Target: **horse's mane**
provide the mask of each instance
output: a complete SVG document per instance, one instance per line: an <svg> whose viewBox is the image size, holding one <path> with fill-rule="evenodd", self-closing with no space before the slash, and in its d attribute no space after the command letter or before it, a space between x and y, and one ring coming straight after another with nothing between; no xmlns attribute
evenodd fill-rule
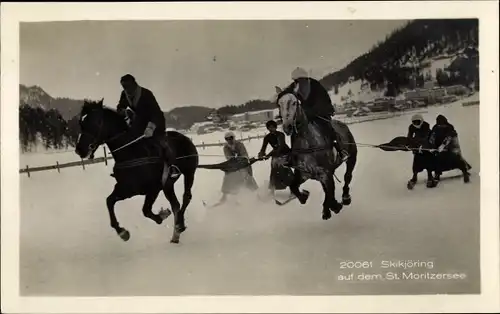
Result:
<svg viewBox="0 0 500 314"><path fill-rule="evenodd" d="M118 114L117 110L111 107L109 107L103 104L102 101L98 101L87 99L85 99L84 102L82 109L82 113L87 112L92 110L101 108L105 111L108 111L114 114Z"/></svg>
<svg viewBox="0 0 500 314"><path fill-rule="evenodd" d="M126 123L124 120L122 115L115 109L111 107L106 106L102 103L102 99L101 101L97 101L91 100L86 99L82 108L81 116L82 116L96 109L102 109L105 116L106 116L110 117L121 126L126 127Z"/></svg>
<svg viewBox="0 0 500 314"><path fill-rule="evenodd" d="M303 116L307 121L309 126L316 128L321 132L322 127L321 125L325 123L325 118L318 115L314 108L312 108L302 102L297 105L297 114L299 110ZM276 99L276 104L282 96L286 94L292 94L300 100L301 98L296 93L294 84L292 84L277 94ZM330 135L326 134L321 135L325 141L329 140Z"/></svg>
<svg viewBox="0 0 500 314"><path fill-rule="evenodd" d="M279 93L277 94L275 98L277 103L282 96L286 94L292 94L298 98L299 98L294 89L294 84L291 84L288 86Z"/></svg>

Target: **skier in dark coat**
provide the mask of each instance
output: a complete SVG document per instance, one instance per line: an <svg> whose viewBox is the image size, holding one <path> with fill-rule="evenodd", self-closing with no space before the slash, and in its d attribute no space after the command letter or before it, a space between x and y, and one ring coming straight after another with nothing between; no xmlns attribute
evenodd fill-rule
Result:
<svg viewBox="0 0 500 314"><path fill-rule="evenodd" d="M421 148L425 147L427 150L429 145L430 125L423 118L421 114L416 114L412 116L411 123L408 129L407 137L412 147ZM412 169L413 174L411 182L416 183L417 181L417 174L425 169L431 169L428 171L432 171L434 168L432 164L435 158L430 152L425 150L413 149L412 152L414 156L413 160ZM427 173L431 177L431 172Z"/></svg>
<svg viewBox="0 0 500 314"><path fill-rule="evenodd" d="M465 160L462 155L458 138L458 134L453 125L449 123L447 119L442 115L438 115L436 119L436 125L432 128L429 141L437 151L438 155L437 154L438 159L436 173L436 178L438 180L443 171L450 169L457 168L463 172L465 183L469 182L470 178L468 171L471 167Z"/></svg>
<svg viewBox="0 0 500 314"><path fill-rule="evenodd" d="M431 131L429 123L424 120L421 114L416 114L412 116L411 123L408 129L408 133L407 135L408 139L415 141L418 143L423 143L421 144L427 143Z"/></svg>
<svg viewBox="0 0 500 314"><path fill-rule="evenodd" d="M146 138L151 138L157 142L162 149L163 155L170 169L170 176L174 177L179 175L178 169L174 166L175 160L173 152L166 140L166 125L164 115L152 92L145 88L140 86L132 75L128 74L122 77L120 81L123 89L121 93L119 103L116 110L125 114L131 110L133 118L131 120L130 131L130 135L136 138L142 135Z"/></svg>
<svg viewBox="0 0 500 314"><path fill-rule="evenodd" d="M269 188L272 193L276 189L283 189L288 186L285 184L280 184L280 179L282 172L289 175L289 171L284 168L288 162L288 156L290 149L286 142L285 134L277 130L277 123L273 120L271 120L266 123L266 127L269 132L264 138L261 148L258 154L259 158L267 159L271 157L271 168ZM266 154L266 149L268 145L271 145L272 151Z"/></svg>

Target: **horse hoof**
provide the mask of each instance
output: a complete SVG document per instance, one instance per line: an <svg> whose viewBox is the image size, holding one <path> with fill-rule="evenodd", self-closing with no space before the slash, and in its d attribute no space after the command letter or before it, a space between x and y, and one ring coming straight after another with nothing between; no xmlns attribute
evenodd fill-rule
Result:
<svg viewBox="0 0 500 314"><path fill-rule="evenodd" d="M408 189L411 190L413 189L416 183L415 181L410 181L412 180L408 181L407 186Z"/></svg>
<svg viewBox="0 0 500 314"><path fill-rule="evenodd" d="M330 212L331 211L323 211L322 218L324 220L329 220L332 216Z"/></svg>
<svg viewBox="0 0 500 314"><path fill-rule="evenodd" d="M123 230L118 233L118 234L122 240L126 242L127 241L130 239L130 232L128 230L124 229Z"/></svg>
<svg viewBox="0 0 500 314"><path fill-rule="evenodd" d="M171 238L170 243L178 244L179 243L179 239L172 239Z"/></svg>
<svg viewBox="0 0 500 314"><path fill-rule="evenodd" d="M162 220L162 221L168 218L172 213L167 207L167 209L163 209L163 207L159 212L158 214Z"/></svg>
<svg viewBox="0 0 500 314"><path fill-rule="evenodd" d="M302 191L304 192L302 192L300 197L298 198L300 203L303 205L306 203L310 194L309 191L305 190Z"/></svg>
<svg viewBox="0 0 500 314"><path fill-rule="evenodd" d="M429 188L433 188L437 186L437 181L433 180L428 180L426 185L428 189Z"/></svg>
<svg viewBox="0 0 500 314"><path fill-rule="evenodd" d="M342 196L342 204L347 206L351 204L351 196L349 195L344 195L346 196Z"/></svg>
<svg viewBox="0 0 500 314"><path fill-rule="evenodd" d="M333 211L336 215L337 214L342 210L343 206L343 205L335 201L334 205L330 208L332 212Z"/></svg>
<svg viewBox="0 0 500 314"><path fill-rule="evenodd" d="M464 176L464 180L463 178L464 183L469 183L470 181L470 177L471 176L468 175Z"/></svg>

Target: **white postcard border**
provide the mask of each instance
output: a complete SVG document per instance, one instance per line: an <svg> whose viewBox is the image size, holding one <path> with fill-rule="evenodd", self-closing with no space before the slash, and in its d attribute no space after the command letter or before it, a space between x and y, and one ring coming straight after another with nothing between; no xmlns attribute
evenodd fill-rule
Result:
<svg viewBox="0 0 500 314"><path fill-rule="evenodd" d="M141 3L2 3L1 8L1 156L1 249L2 311L9 313L100 313L207 312L217 313L280 312L298 313L303 312L486 312L500 311L499 216L499 177L498 120L499 114L498 81L498 3L494 1L400 1L394 2L287 2ZM85 298L19 297L19 137L18 126L19 81L19 21L94 20L234 19L415 19L419 18L479 18L480 58L480 99L481 185L481 295L379 296L359 296L303 297L280 296L230 297L207 296L199 297L135 297Z"/></svg>

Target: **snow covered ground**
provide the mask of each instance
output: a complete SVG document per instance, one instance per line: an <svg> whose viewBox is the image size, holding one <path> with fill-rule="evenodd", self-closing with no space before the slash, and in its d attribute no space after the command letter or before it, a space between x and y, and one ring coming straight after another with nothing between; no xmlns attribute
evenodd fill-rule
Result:
<svg viewBox="0 0 500 314"><path fill-rule="evenodd" d="M321 220L322 191L318 182L308 181L302 186L312 193L307 205L300 205L297 200L279 208L272 202L258 201L255 195L245 193L225 207L206 209L201 201L212 202L218 199L223 172L199 169L193 191L193 199L186 215L187 229L178 245L169 244L173 224L171 217L160 226L141 215L143 196L117 203L116 210L120 224L131 232L131 239L124 243L110 227L104 198L112 191L114 180L109 175L113 163L88 165L85 171L78 167L34 173L31 178L21 174L21 219L20 286L22 295L82 296L223 294L274 295L476 293L480 290L479 253L479 106L462 107L460 103L428 108L424 117L432 126L438 113L444 114L458 131L464 156L473 167L471 181L467 186L461 179L444 180L436 189L427 189L424 184L417 185L413 191L406 190L406 183L411 175L412 154L403 152L385 152L372 148L361 148L352 184L352 204L328 221ZM369 280L339 281L340 275L401 273L403 269L381 269L380 262L405 260L433 261L433 269L413 268L405 272L464 273L466 279L444 280ZM395 118L349 125L358 142L378 144L406 133L410 117L405 115ZM78 159L73 152L57 154L29 154L21 156L21 167L51 164L66 158L70 161ZM254 173L263 193L267 184L270 162L261 162L254 165ZM199 149L201 163L211 163L223 160L221 147ZM340 269L343 261L372 261L372 267L364 269ZM213 133L194 139L194 143L218 141L223 135ZM261 140L244 142L250 154L255 155L261 146ZM155 210L170 206L162 194L155 203ZM178 196L182 195L182 183L177 183ZM342 166L336 175L342 180L344 171ZM337 183L337 196L341 194L341 186Z"/></svg>

